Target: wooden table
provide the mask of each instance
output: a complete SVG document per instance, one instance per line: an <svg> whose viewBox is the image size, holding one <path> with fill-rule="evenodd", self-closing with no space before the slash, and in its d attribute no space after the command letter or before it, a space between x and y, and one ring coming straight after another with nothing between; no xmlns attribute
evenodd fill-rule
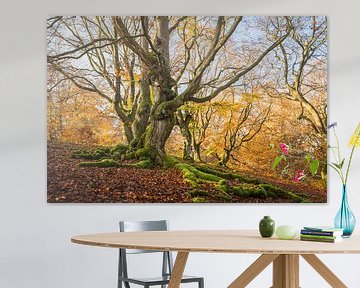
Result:
<svg viewBox="0 0 360 288"><path fill-rule="evenodd" d="M106 233L76 236L71 239L74 243L94 246L118 248L169 251L178 251L168 288L178 288L184 271L188 256L190 252L231 253L263 254L253 263L236 279L227 288L240 288L245 287L271 263L273 263L273 288L299 288L299 256L303 257L332 287L340 288L347 287L315 254L329 254L360 253L360 238L358 234L351 238L335 244L331 243L308 242L296 240L281 240L273 238L261 238L256 230L218 230L214 231L185 231Z"/></svg>

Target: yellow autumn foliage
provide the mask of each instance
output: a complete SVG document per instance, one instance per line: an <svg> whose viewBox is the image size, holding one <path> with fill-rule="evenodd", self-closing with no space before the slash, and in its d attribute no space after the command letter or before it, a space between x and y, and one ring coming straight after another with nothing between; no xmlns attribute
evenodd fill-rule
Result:
<svg viewBox="0 0 360 288"><path fill-rule="evenodd" d="M356 147L360 147L360 121L357 127L352 135L351 140L350 138L349 146L354 147L354 146Z"/></svg>

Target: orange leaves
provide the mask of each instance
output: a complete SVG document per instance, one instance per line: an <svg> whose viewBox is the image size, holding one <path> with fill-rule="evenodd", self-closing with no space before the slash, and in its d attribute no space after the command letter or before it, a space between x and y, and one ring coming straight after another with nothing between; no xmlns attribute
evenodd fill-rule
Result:
<svg viewBox="0 0 360 288"><path fill-rule="evenodd" d="M112 117L112 107L104 100L95 94L82 92L76 89L72 89L65 97L58 96L57 98L48 101L48 139L52 141L61 141L77 143L89 143L101 145L112 145L121 141L121 129L119 126L119 121Z"/></svg>

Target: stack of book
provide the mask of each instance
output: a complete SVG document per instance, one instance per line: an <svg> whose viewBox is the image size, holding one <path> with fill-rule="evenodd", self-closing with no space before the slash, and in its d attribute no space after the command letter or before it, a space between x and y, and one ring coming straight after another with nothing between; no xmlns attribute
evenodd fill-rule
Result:
<svg viewBox="0 0 360 288"><path fill-rule="evenodd" d="M335 243L341 241L342 241L343 229L339 228L329 227L304 227L301 231L300 235L300 239L303 241L311 241L322 242Z"/></svg>

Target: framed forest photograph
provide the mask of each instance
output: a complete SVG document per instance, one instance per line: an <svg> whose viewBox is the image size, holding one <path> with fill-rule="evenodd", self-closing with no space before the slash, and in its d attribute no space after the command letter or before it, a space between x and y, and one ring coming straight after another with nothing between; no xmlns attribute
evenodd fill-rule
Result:
<svg viewBox="0 0 360 288"><path fill-rule="evenodd" d="M54 16L47 19L47 202L53 203L327 203L327 20L325 16Z"/></svg>

